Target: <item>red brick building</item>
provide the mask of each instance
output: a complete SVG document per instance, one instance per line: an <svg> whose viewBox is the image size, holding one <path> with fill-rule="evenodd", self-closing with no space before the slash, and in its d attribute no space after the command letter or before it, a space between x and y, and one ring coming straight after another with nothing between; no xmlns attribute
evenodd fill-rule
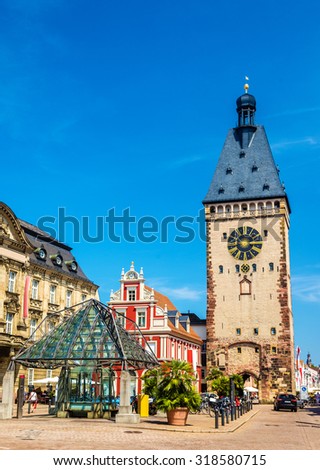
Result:
<svg viewBox="0 0 320 470"><path fill-rule="evenodd" d="M137 324L152 350L160 362L173 359L186 360L192 364L198 379L197 387L200 391L201 373L201 352L202 340L195 332L190 325L189 315L181 314L169 298L146 285L142 267L139 273L136 271L132 262L130 270L126 272L122 269L120 281L120 289L115 292L111 291L109 306L117 311L120 320L125 328L131 330L132 324L128 319L133 321ZM143 384L140 378L144 370L139 370L133 375L131 389L132 395L140 393ZM116 395L119 391L119 381L116 380Z"/></svg>

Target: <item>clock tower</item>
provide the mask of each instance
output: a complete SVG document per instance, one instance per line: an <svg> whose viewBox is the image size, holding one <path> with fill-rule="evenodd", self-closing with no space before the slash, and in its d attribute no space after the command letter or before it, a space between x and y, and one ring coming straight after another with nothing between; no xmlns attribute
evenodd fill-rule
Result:
<svg viewBox="0 0 320 470"><path fill-rule="evenodd" d="M264 127L255 124L256 101L254 96L248 93L248 83L244 93L236 102L238 118L237 126L229 130L207 194L204 200L207 236L207 370L213 367L222 370L225 375L239 374L243 376L247 384L258 388L260 401L270 402L277 392L295 392L293 321L291 299L289 245L289 222L290 206L284 187L279 178L279 170L275 165Z"/></svg>

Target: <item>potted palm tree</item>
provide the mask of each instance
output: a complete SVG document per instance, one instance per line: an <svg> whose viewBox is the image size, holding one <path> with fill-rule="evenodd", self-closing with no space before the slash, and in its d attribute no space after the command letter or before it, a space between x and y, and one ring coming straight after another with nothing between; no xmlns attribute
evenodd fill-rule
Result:
<svg viewBox="0 0 320 470"><path fill-rule="evenodd" d="M177 425L185 425L188 417L189 410L195 411L199 408L201 401L201 397L195 387L196 378L191 364L185 361L175 360L162 363L158 368L146 372L142 378L144 381L144 393L152 396L155 400L158 409L167 413L168 424Z"/></svg>

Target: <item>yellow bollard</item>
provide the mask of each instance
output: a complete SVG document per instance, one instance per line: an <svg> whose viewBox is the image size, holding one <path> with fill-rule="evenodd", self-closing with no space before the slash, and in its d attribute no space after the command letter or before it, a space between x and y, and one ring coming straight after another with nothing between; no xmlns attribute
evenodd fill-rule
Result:
<svg viewBox="0 0 320 470"><path fill-rule="evenodd" d="M138 413L139 413L141 417L148 417L149 415L149 395L139 395L138 398Z"/></svg>

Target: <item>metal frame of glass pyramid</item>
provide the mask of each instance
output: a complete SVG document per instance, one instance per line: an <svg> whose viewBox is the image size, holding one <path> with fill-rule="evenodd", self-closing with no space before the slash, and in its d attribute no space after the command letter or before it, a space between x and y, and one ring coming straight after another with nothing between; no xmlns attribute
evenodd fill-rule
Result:
<svg viewBox="0 0 320 470"><path fill-rule="evenodd" d="M128 318L126 320L127 330L121 326L118 313L95 299L91 299L72 307L51 315L47 315L23 347L13 359L14 362L29 368L55 369L62 367L75 367L82 366L105 367L119 366L123 369L143 369L156 367L159 363L156 357L147 342L137 324ZM49 321L57 318L58 314L62 321L49 332Z"/></svg>

